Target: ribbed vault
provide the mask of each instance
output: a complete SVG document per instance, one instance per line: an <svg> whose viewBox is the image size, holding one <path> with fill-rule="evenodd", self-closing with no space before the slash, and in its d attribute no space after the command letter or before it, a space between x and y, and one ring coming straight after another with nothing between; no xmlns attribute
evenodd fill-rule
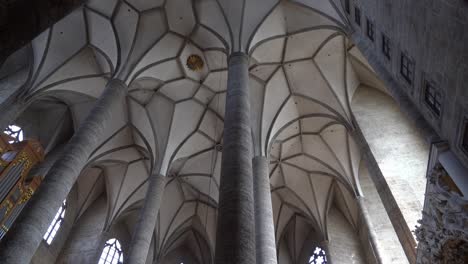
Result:
<svg viewBox="0 0 468 264"><path fill-rule="evenodd" d="M128 86L128 95L113 111L112 119L106 128L106 136L90 158L89 167L79 179L80 189L105 188L108 199L107 226L118 218L139 207L146 191L147 178L153 170L169 178L167 184L155 234L155 251L160 259L180 246L190 247L201 263L206 263L214 249L227 75L227 57L231 52L240 51L250 54L250 82L253 138L255 154L270 157L270 173L277 242L294 216L299 215L313 225L323 238L327 237L327 212L333 199L340 202L343 213L355 227L358 221L355 195L359 192L358 167L361 157L359 151L350 134L353 128L350 101L361 81L381 87L363 58L348 40L345 33L347 22L343 16L340 1L334 0L261 1L195 0L152 1L134 0L92 0L44 32L18 55L30 60L23 60L29 72L23 93L26 100L33 102L44 96L64 92L86 96L89 100L70 109L75 127L79 126L110 78L122 79ZM198 55L204 63L203 68L195 72L185 65L190 55ZM5 67L0 70L0 77L10 72Z"/></svg>

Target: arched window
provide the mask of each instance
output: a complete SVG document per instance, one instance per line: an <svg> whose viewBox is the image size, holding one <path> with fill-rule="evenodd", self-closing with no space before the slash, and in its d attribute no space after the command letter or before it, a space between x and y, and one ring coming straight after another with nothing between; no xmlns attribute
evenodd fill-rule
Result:
<svg viewBox="0 0 468 264"><path fill-rule="evenodd" d="M112 238L107 241L105 245L98 264L122 264L123 262L123 253L121 247L121 246L118 240L114 238Z"/></svg>
<svg viewBox="0 0 468 264"><path fill-rule="evenodd" d="M43 238L46 242L49 246L55 237L57 235L56 234L60 227L64 218L66 209L66 201L63 201L62 205L59 209L54 218Z"/></svg>
<svg viewBox="0 0 468 264"><path fill-rule="evenodd" d="M10 136L13 140L10 140L9 143L14 143L19 142L23 140L23 131L21 127L14 125L9 125L6 129L5 127L4 133Z"/></svg>
<svg viewBox="0 0 468 264"><path fill-rule="evenodd" d="M327 262L326 255L325 251L321 248L320 247L316 247L312 255L309 260L309 264L326 264Z"/></svg>

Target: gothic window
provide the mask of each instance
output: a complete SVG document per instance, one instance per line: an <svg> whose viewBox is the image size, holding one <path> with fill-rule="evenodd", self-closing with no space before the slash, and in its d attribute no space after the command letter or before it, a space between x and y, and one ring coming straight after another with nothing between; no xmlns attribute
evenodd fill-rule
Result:
<svg viewBox="0 0 468 264"><path fill-rule="evenodd" d="M391 58L391 48L390 39L384 34L382 34L382 52L386 58L390 60Z"/></svg>
<svg viewBox="0 0 468 264"><path fill-rule="evenodd" d="M43 238L49 246L51 243L55 237L63 221L65 215L66 207L66 201L63 201L62 205L59 209L54 218Z"/></svg>
<svg viewBox="0 0 468 264"><path fill-rule="evenodd" d="M106 242L103 250L98 264L122 264L123 262L123 253L121 247L121 246L118 240L114 238L111 238Z"/></svg>
<svg viewBox="0 0 468 264"><path fill-rule="evenodd" d="M350 13L350 0L345 0L345 9L348 14Z"/></svg>
<svg viewBox="0 0 468 264"><path fill-rule="evenodd" d="M403 77L408 83L408 84L412 84L413 80L414 68L414 63L406 54L402 53L401 56L401 65L400 72Z"/></svg>
<svg viewBox="0 0 468 264"><path fill-rule="evenodd" d="M374 41L375 35L375 27L371 20L370 21L368 17L367 19L367 34L368 38L372 41Z"/></svg>
<svg viewBox="0 0 468 264"><path fill-rule="evenodd" d="M15 143L19 142L23 140L23 131L21 127L14 125L9 125L4 131L4 133L11 137L13 139L8 142L10 143Z"/></svg>
<svg viewBox="0 0 468 264"><path fill-rule="evenodd" d="M357 7L355 7L355 20L356 24L360 26L361 24L361 12L359 8Z"/></svg>
<svg viewBox="0 0 468 264"><path fill-rule="evenodd" d="M316 247L313 252L312 256L310 258L308 263L311 264L326 264L327 262L326 255L325 251L321 248L320 247Z"/></svg>
<svg viewBox="0 0 468 264"><path fill-rule="evenodd" d="M425 83L424 96L425 101L428 106L432 111L432 112L438 116L440 116L441 110L441 106L442 96L441 92L436 89L430 82L426 81Z"/></svg>

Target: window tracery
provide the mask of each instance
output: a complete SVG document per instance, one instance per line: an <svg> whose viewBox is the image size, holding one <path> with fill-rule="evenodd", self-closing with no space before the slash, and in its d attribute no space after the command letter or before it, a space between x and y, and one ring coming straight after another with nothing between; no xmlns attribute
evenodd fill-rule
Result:
<svg viewBox="0 0 468 264"><path fill-rule="evenodd" d="M326 254L324 250L322 248L318 247L317 246L314 250L312 255L309 260L308 264L326 264L327 262Z"/></svg>
<svg viewBox="0 0 468 264"><path fill-rule="evenodd" d="M43 238L46 242L49 246L55 237L63 221L65 215L66 207L66 201L63 201L62 205L57 212L53 220Z"/></svg>
<svg viewBox="0 0 468 264"><path fill-rule="evenodd" d="M123 262L123 254L120 243L117 239L113 238L111 238L106 242L98 263L99 264L122 264Z"/></svg>
<svg viewBox="0 0 468 264"><path fill-rule="evenodd" d="M6 129L5 127L4 133L11 137L13 139L8 142L10 143L15 143L23 141L23 131L21 127L14 125L9 125Z"/></svg>

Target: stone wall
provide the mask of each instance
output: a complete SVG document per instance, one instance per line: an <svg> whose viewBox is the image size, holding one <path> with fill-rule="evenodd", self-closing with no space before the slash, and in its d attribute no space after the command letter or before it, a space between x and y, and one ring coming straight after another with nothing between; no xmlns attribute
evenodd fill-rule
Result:
<svg viewBox="0 0 468 264"><path fill-rule="evenodd" d="M405 114L413 117L413 122L424 125L426 123L435 130L440 137L449 141L452 149L468 168L468 153L462 151L460 145L463 119L468 117L468 33L468 2L463 0L438 0L418 1L396 0L350 0L350 11L347 15L354 31L353 40L388 87L394 91L393 96L399 93L403 95L399 104L412 104L416 108L404 107ZM442 111L439 117L430 109L424 99L424 87L429 81L442 95ZM411 85L403 78L400 72L402 54L408 56L414 64L414 75ZM383 35L387 36L390 41L391 50L389 59L385 57L382 51ZM375 36L373 42L367 36L367 19L374 25ZM355 22L355 6L361 10L361 26ZM347 0L342 0L343 6Z"/></svg>
<svg viewBox="0 0 468 264"><path fill-rule="evenodd" d="M427 163L429 155L429 145L423 140L418 132L400 111L395 103L390 97L375 89L364 87L360 87L356 93L352 105L352 109L356 119L376 160L405 219L410 229L414 229L418 219L420 219L424 201L424 196L426 181L426 175Z"/></svg>
<svg viewBox="0 0 468 264"><path fill-rule="evenodd" d="M77 199L77 190L76 185L70 193L67 199L67 204L64 219L56 235L52 241L50 245L49 245L43 240L40 245L35 254L30 264L48 264L55 263L56 260L64 246L73 227L74 220L76 219L76 215L78 210Z"/></svg>
<svg viewBox="0 0 468 264"><path fill-rule="evenodd" d="M404 251L387 213L377 190L364 163L362 161L359 172L359 180L363 195L363 200L369 214L371 227L377 238L377 249L380 253L382 264L388 264L397 263L402 264L409 263Z"/></svg>
<svg viewBox="0 0 468 264"><path fill-rule="evenodd" d="M104 231L104 226L106 221L107 209L106 197L103 195L96 200L76 222L56 263L65 264L97 263L107 237L106 233Z"/></svg>
<svg viewBox="0 0 468 264"><path fill-rule="evenodd" d="M331 258L331 262L334 264L362 264L366 263L360 241L357 233L350 224L342 213L335 207L331 207L328 214L328 226L327 224L329 239L329 247Z"/></svg>

